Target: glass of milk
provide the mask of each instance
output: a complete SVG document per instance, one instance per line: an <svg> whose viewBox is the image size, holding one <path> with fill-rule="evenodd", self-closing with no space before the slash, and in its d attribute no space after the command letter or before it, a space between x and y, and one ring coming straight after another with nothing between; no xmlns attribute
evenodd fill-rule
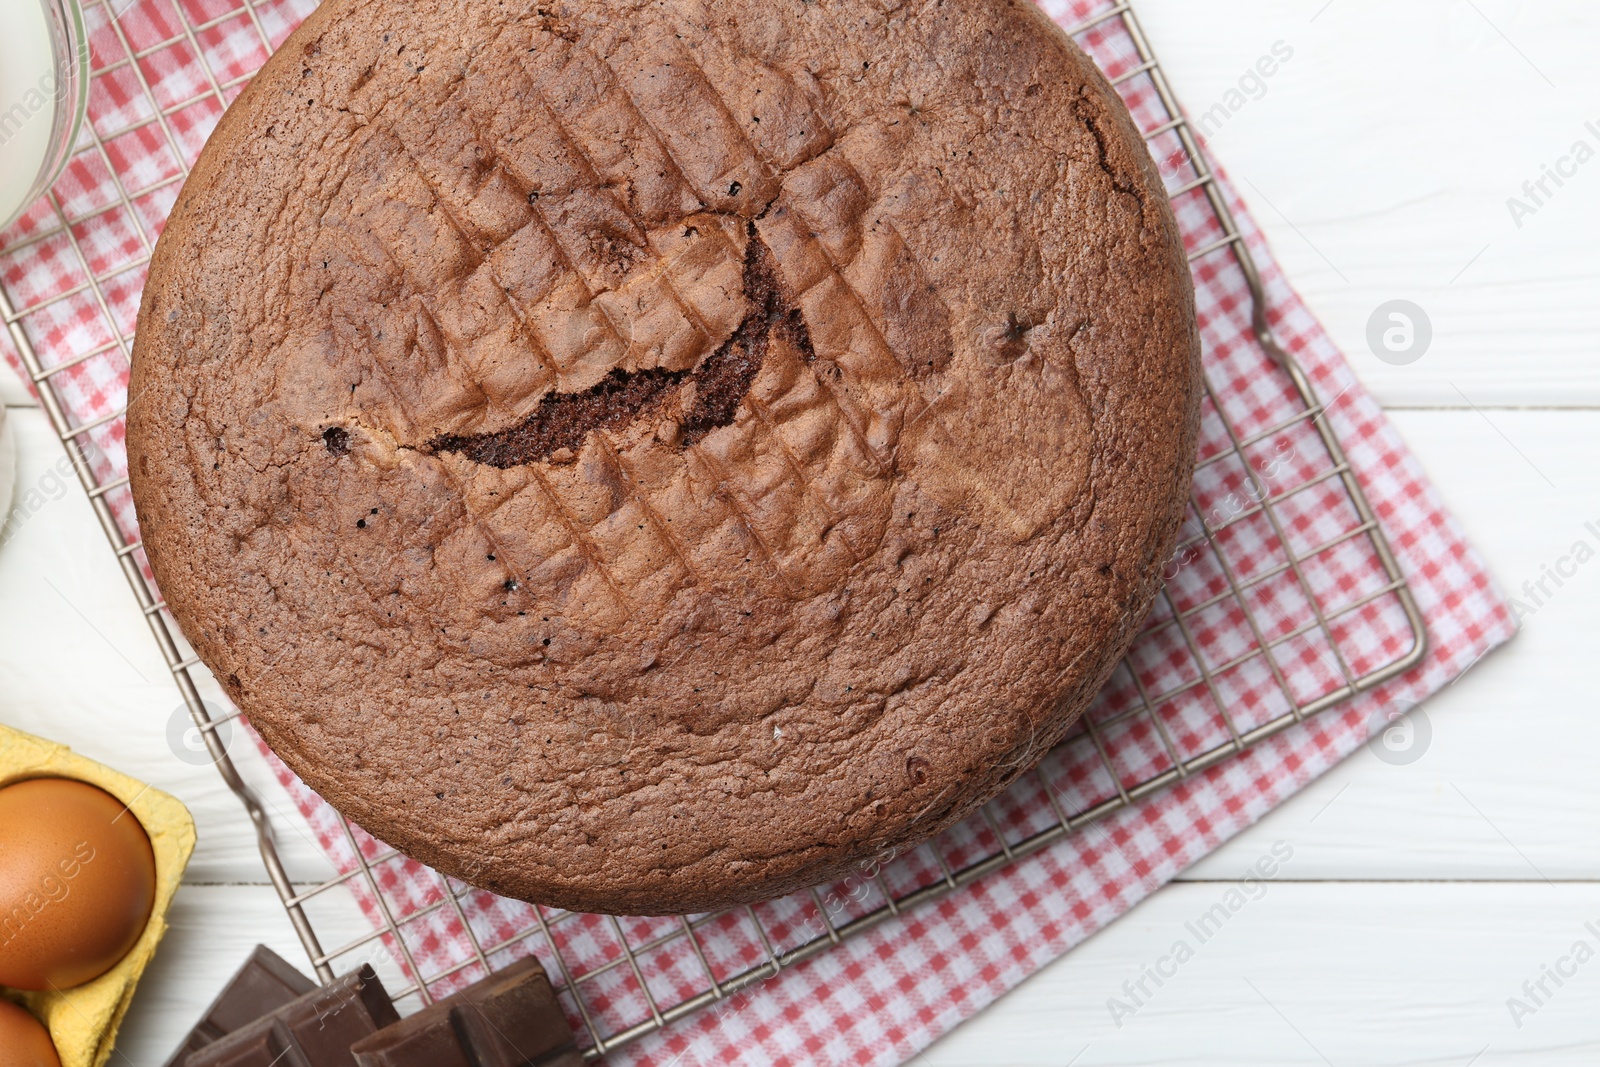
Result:
<svg viewBox="0 0 1600 1067"><path fill-rule="evenodd" d="M84 117L87 103L88 39L79 0L0 0L0 229L9 224L49 188L70 156Z"/></svg>

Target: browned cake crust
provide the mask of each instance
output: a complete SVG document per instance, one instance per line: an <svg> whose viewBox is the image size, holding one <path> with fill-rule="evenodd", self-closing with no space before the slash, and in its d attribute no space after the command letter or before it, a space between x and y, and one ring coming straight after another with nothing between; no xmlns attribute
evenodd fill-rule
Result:
<svg viewBox="0 0 1600 1067"><path fill-rule="evenodd" d="M1126 110L1088 60L1033 6L1004 0L501 0L326 0L228 112L184 190L152 265L139 325L129 432L134 493L152 568L186 635L267 741L312 787L371 832L446 873L512 896L575 909L643 913L695 911L782 894L924 838L968 815L1060 739L1115 664L1147 610L1182 514L1196 440L1199 377L1191 282L1168 203Z"/></svg>

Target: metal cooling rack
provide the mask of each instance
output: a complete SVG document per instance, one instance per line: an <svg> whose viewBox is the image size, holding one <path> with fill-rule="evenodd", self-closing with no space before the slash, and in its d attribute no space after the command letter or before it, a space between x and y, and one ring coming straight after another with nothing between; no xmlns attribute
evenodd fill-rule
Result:
<svg viewBox="0 0 1600 1067"><path fill-rule="evenodd" d="M1189 255L1197 271L1212 257L1230 256L1249 284L1254 339L1299 400L1293 417L1246 433L1237 428L1210 380L1205 391L1223 446L1201 457L1199 479L1234 485L1231 506L1197 498L1179 561L1203 555L1216 563L1209 595L1182 602L1169 582L1146 629L1098 709L1045 762L1089 761L1101 786L1067 792L1047 781L1044 766L1023 777L1044 789L1033 818L1019 818L1017 797L1005 794L952 835L921 847L919 863L863 870L841 905L837 887L802 895L780 922L766 905L716 915L636 922L537 909L527 927L496 939L480 938L468 916L473 890L441 877L438 898L408 910L386 896L379 871L399 854L371 843L341 818L339 826L357 861L344 875L307 888L296 888L277 853L270 819L215 732L238 713L212 715L196 683L202 669L152 585L139 543L119 525L118 512L133 522L121 428L125 407L79 420L68 371L96 359L128 360L133 324L114 312L118 279L147 263L154 242L135 220L139 255L97 275L76 228L95 213L121 209L137 220L135 200L174 195L187 170L129 192L99 132L87 123L78 150L100 160L116 185L114 202L74 219L54 191L47 197L51 214L34 233L0 251L54 238L68 240L87 281L34 306L18 306L0 282L0 311L50 421L64 445L217 768L253 820L266 869L320 979L387 947L411 982L396 995L427 1003L438 988L502 961L522 943L539 939L556 982L582 1022L591 1059L762 982L788 967L959 888L1414 667L1425 655L1426 635L1420 611L1307 376L1277 343L1268 325L1262 280L1220 187L1129 2L1109 2L1069 34L1125 33L1132 49L1129 66L1110 75L1121 92L1152 93L1167 117L1145 133L1157 157L1182 160L1171 197L1203 196L1215 218L1215 235ZM179 161L185 158L173 116L201 98L225 108L247 77L218 77L199 42L208 30L247 17L268 53L274 45L264 23L280 28L287 16L264 0L223 0L229 11L207 21L189 17L183 0L169 0L177 33L165 42L137 51L109 7L106 21L127 55L94 74L126 69L148 100L147 116L135 124L160 137ZM56 303L92 298L111 337L46 367L33 343L29 322ZM323 947L308 909L339 885L368 894L382 923L373 933L329 951ZM1380 657L1347 655L1339 638L1340 620L1377 608L1403 613L1411 645ZM151 52L187 43L206 79L192 100L161 107L141 63ZM1309 489L1336 493L1351 516L1336 536L1295 552L1286 502ZM1371 558L1373 575L1353 600L1334 606L1308 575L1319 556L1355 546ZM429 916L455 917L471 939L471 953L443 968L426 969L408 939L408 928ZM688 947L701 972L692 995L659 996L645 977L649 955L671 946ZM708 926L752 922L761 958L731 964L710 959L701 936ZM1291 438L1320 453L1287 485L1250 458L1262 445ZM1282 558L1262 570L1230 558L1229 531L1253 522L1283 547ZM1234 605L1242 609L1252 641L1228 659L1206 639L1207 614ZM1252 666L1276 695L1272 713L1249 720L1231 696L1229 673ZM1109 754L1108 734L1140 723L1152 726L1157 752L1134 772ZM570 932L598 924L614 932L617 949L591 967L574 957ZM645 1010L621 1019L588 995L618 977L642 993ZM1141 649L1192 660L1189 676L1154 693ZM1284 663L1309 642L1329 668L1326 684L1307 692ZM1276 585L1310 610L1287 628L1260 591ZM1185 697L1216 712L1210 730L1174 721L1170 708Z"/></svg>

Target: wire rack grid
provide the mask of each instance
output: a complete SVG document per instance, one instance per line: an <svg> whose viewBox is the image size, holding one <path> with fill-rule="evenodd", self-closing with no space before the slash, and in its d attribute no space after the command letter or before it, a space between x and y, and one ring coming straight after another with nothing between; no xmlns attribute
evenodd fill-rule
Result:
<svg viewBox="0 0 1600 1067"><path fill-rule="evenodd" d="M139 288L160 227L207 133L247 80L312 6L309 0L146 0L115 9L99 0L86 6L93 32L91 112L64 180L0 238L0 314L48 418L61 440L220 773L251 815L266 870L321 980L356 958L387 954L405 974L397 996L424 1003L532 951L545 960L591 1059L757 985L793 965L980 878L1416 666L1425 654L1426 636L1419 608L1308 377L1272 336L1261 278L1237 221L1129 2L1079 0L1069 8L1080 20L1068 32L1096 57L1139 120L1183 225L1195 272L1240 271L1249 303L1223 312L1244 317L1249 352L1207 352L1204 431L1191 511L1157 606L1128 657L1073 734L969 822L908 854L883 858L844 882L773 903L708 915L643 920L589 916L505 903L438 875L434 892L397 894L387 866L411 862L334 814L341 874L320 884L297 888L280 860L271 819L239 773L217 730L239 713L215 711L202 697L203 670L150 580L133 519L123 435L127 367ZM373 933L326 950L310 914L314 904L339 887L352 889L375 921ZM465 948L441 963L421 939L438 941L440 920ZM1375 613L1387 619L1388 638L1372 648L1356 638ZM156 168L128 166L131 144L158 158ZM52 258L62 266L40 293L38 263ZM1241 403L1239 381L1254 383Z"/></svg>

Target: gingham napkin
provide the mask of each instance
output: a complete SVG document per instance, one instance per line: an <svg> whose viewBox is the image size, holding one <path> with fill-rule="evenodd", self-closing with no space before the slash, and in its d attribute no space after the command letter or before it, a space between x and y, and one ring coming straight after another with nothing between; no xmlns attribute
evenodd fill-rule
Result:
<svg viewBox="0 0 1600 1067"><path fill-rule="evenodd" d="M695 921L603 918L550 912L455 886L347 825L273 758L275 768L340 871L356 870L356 848L373 866L376 895L362 878L349 883L375 923L398 920L405 939L384 946L438 996L482 975L476 943L496 967L534 951L556 978L575 1024L613 1035L705 990L882 903L1025 838L1059 818L1116 798L1118 783L1138 783L1276 717L1404 654L1414 638L1353 510L1287 376L1270 365L1251 336L1249 290L1227 250L1196 261L1195 276L1210 393L1190 533L1204 520L1216 533L1174 562L1167 592L1145 634L1087 718L1099 727L1058 750L991 809L938 841L835 888ZM1382 413L1285 280L1243 205L1223 178L1222 187L1263 273L1275 332L1309 375L1426 617L1430 651L1420 667L940 900L912 911L608 1056L611 1064L897 1064L1108 923L1366 742L1394 710L1425 699L1514 633L1515 623L1479 559ZM187 170L228 101L313 6L310 0L272 0L241 9L235 0L99 0L87 9L93 40L92 127L51 196L0 237L0 282L24 314L21 322L47 367L79 361L55 377L59 394L80 425L114 411L126 401L126 340L131 334L148 251ZM1077 38L1113 78L1139 65L1126 34L1115 19ZM1191 252L1221 236L1201 189L1174 202ZM122 425L116 419L88 432L104 479L126 472ZM1119 86L1144 129L1168 120L1146 79L1136 76ZM1049 0L1043 6L1063 25L1076 26L1113 6L1110 0ZM1253 503L1245 461L1269 489L1292 487L1276 505L1283 529L1273 530ZM1176 140L1151 142L1175 189L1188 177ZM1327 633L1315 625L1309 588L1317 604L1342 606ZM135 524L125 489L107 498L130 534ZM1285 549L1307 557L1302 585L1287 570ZM1218 409L1249 444L1238 460Z"/></svg>

